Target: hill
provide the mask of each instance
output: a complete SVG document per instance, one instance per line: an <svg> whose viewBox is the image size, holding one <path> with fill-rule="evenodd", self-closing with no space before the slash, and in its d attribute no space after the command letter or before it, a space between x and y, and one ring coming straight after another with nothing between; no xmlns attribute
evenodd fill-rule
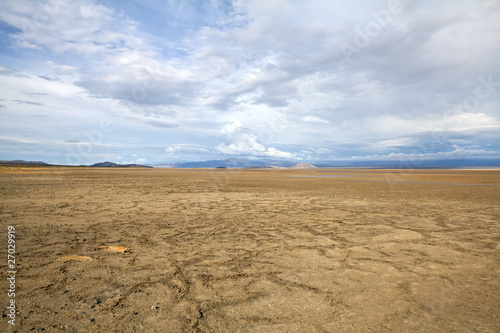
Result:
<svg viewBox="0 0 500 333"><path fill-rule="evenodd" d="M318 168L314 165L309 163L300 163L295 165L289 168L293 169L314 169Z"/></svg>
<svg viewBox="0 0 500 333"><path fill-rule="evenodd" d="M12 160L8 161L4 160L0 160L0 165L30 165L45 166L49 166L52 164L48 164L44 162L38 161L32 161L16 160Z"/></svg>
<svg viewBox="0 0 500 333"><path fill-rule="evenodd" d="M123 168L153 168L150 166L135 164L119 164L107 161L105 162L96 163L90 166L93 167L104 167Z"/></svg>

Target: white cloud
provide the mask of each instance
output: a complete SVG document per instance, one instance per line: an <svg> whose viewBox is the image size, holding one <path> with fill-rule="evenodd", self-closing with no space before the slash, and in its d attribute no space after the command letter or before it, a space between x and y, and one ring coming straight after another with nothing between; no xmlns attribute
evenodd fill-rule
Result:
<svg viewBox="0 0 500 333"><path fill-rule="evenodd" d="M67 52L89 56L99 53L116 52L116 49L123 50L127 47L132 47L140 45L140 40L133 36L136 29L137 23L119 15L118 13L102 5L82 0L69 2L52 0L45 3L35 3L25 0L7 1L0 7L0 19L22 31L14 36L18 47L43 48L59 54Z"/></svg>
<svg viewBox="0 0 500 333"><path fill-rule="evenodd" d="M228 139L230 140L234 137L237 132L243 125L239 120L234 120L232 123L228 123L222 127L222 128L219 132L223 137Z"/></svg>
<svg viewBox="0 0 500 333"><path fill-rule="evenodd" d="M170 153L168 154L181 153L208 153L211 151L205 147L201 145L189 144L175 144L165 148L165 152Z"/></svg>
<svg viewBox="0 0 500 333"><path fill-rule="evenodd" d="M500 121L494 118L483 113L459 112L455 113L453 112L450 114L445 113L440 125L455 131L466 131L474 129L487 128L500 128Z"/></svg>
<svg viewBox="0 0 500 333"><path fill-rule="evenodd" d="M74 74L78 71L78 68L74 66L66 65L58 65L51 61L47 61L44 63L56 73L61 75L65 75Z"/></svg>
<svg viewBox="0 0 500 333"><path fill-rule="evenodd" d="M273 147L266 148L264 145L258 142L258 137L253 134L249 133L243 128L243 124L237 120L234 121L223 126L223 128L219 131L221 138L225 142L216 147L218 152L229 155L248 155L263 156L283 158L292 158L296 155L288 152L281 151Z"/></svg>
<svg viewBox="0 0 500 333"><path fill-rule="evenodd" d="M50 139L60 136L67 140L82 140L81 131L95 128L102 118L112 117L116 130L104 139L129 147L139 142L172 158L189 158L214 155L246 155L290 158L371 155L382 152L405 153L429 141L430 132L444 133L436 146L444 151L452 149L451 144L465 140L469 146L498 151L500 118L499 69L497 65L500 54L500 6L494 2L457 3L421 1L415 2L402 1L403 10L347 62L339 46L342 41L353 42L359 28L374 20L372 13L387 8L387 1L358 2L263 0L191 3L172 1L123 2L113 1L102 3L90 0L33 2L26 0L0 2L0 20L11 27L4 50L10 52L0 70L2 121L2 132L31 132ZM466 110L455 112L455 107L473 101L480 76L491 79L493 83L480 89L482 99ZM52 124L41 116L53 116ZM142 11L133 11L139 3Z"/></svg>
<svg viewBox="0 0 500 333"><path fill-rule="evenodd" d="M304 122L315 123L324 123L328 124L329 122L329 121L316 116L305 116L300 119Z"/></svg>
<svg viewBox="0 0 500 333"><path fill-rule="evenodd" d="M288 152L281 151L273 147L266 148L261 144L255 142L254 138L247 138L247 141L241 141L227 145L225 144L220 144L216 149L221 153L229 155L248 155L261 156L281 158L294 158L296 155Z"/></svg>
<svg viewBox="0 0 500 333"><path fill-rule="evenodd" d="M488 158L497 158L498 156L496 152L489 151L481 149L468 149L461 147L456 147L451 151L447 151L431 153L427 152L413 153L392 153L385 155L377 155L357 156L353 156L352 159L365 160L396 160L404 162L412 163L418 166L418 162L421 160L442 159L451 159L473 157Z"/></svg>
<svg viewBox="0 0 500 333"><path fill-rule="evenodd" d="M414 145L415 143L415 139L406 137L403 137L403 138L384 140L377 143L376 146L382 148L380 149L399 147L404 147L410 145Z"/></svg>

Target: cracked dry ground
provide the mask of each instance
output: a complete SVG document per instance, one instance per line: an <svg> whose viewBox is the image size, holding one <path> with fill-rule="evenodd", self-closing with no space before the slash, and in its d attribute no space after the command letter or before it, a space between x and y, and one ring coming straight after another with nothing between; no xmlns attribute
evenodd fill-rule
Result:
<svg viewBox="0 0 500 333"><path fill-rule="evenodd" d="M390 172L382 170L334 170L329 173L348 175L342 178L291 177L323 175L329 172L251 170L239 171L61 168L21 168L5 167L0 170L0 218L4 237L0 254L6 258L6 232L8 224L17 227L17 326L7 325L5 305L0 325L1 331L90 332L500 332L499 262L500 176L498 171L422 171ZM106 246L124 246L131 250L122 252L105 251ZM7 283L2 283L1 303L7 305ZM66 256L86 256L93 260L60 260ZM7 271L4 259L1 263L2 275Z"/></svg>

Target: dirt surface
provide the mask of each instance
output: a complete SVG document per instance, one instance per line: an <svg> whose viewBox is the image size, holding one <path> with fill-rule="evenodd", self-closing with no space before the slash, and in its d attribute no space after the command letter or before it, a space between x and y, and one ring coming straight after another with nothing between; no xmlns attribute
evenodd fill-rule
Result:
<svg viewBox="0 0 500 333"><path fill-rule="evenodd" d="M1 332L382 332L500 332L500 171L464 170L296 170L203 170L17 167L0 167L0 267L4 282L0 284ZM7 226L15 227L16 252L15 299L16 309L15 326L8 324L8 306Z"/></svg>

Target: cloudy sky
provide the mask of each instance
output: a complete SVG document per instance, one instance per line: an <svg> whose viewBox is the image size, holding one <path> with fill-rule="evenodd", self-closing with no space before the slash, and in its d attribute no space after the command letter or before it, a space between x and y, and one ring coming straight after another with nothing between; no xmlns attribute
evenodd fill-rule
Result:
<svg viewBox="0 0 500 333"><path fill-rule="evenodd" d="M406 160L467 158L480 159L500 158L500 2L496 0L437 1L397 0L386 1L282 0L70 0L51 0L43 1L5 0L0 3L0 159L42 160L49 163L86 164L107 160L119 163L150 163L244 157L300 160L306 162L330 160Z"/></svg>

